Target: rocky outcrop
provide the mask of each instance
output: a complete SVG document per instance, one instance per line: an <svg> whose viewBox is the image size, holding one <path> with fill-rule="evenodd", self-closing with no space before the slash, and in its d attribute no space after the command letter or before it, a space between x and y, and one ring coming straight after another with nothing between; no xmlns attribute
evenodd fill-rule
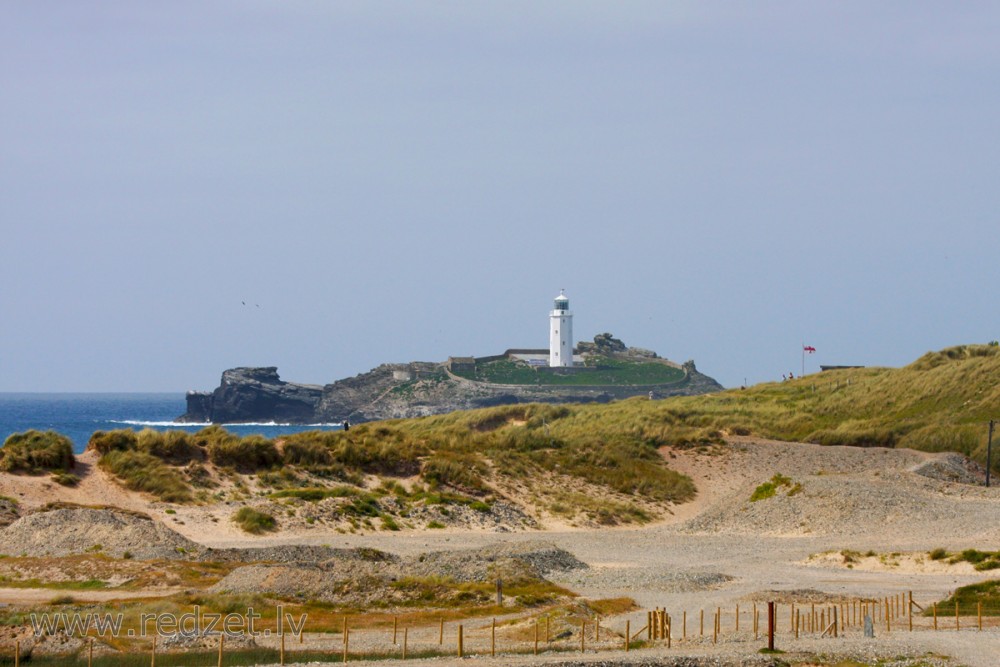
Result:
<svg viewBox="0 0 1000 667"><path fill-rule="evenodd" d="M368 372L320 387L279 381L276 368L238 368L224 372L221 385L212 393L192 392L188 394L187 412L178 420L190 422L234 423L259 421L285 423L340 423L416 417L507 404L536 402L549 403L575 403L602 402L652 394L654 398L710 393L724 389L715 380L698 372L692 361L682 365L685 375L681 381L657 385L503 385L469 380L452 374L444 363L415 362L407 364L384 364Z"/></svg>
<svg viewBox="0 0 1000 667"><path fill-rule="evenodd" d="M282 423L312 423L324 391L320 386L291 383L280 380L276 367L240 367L223 372L220 386L212 392L189 392L187 396L187 411L179 421L194 422L233 423L263 421L272 421Z"/></svg>

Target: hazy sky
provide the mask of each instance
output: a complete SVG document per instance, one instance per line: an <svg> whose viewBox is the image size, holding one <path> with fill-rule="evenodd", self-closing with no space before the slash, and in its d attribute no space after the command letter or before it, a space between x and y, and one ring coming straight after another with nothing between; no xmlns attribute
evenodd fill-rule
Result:
<svg viewBox="0 0 1000 667"><path fill-rule="evenodd" d="M801 343L817 347L806 370L825 364L904 365L930 349L1000 338L997 267L1000 260L1000 6L990 2L390 2L260 1L74 2L0 0L0 391L165 391L215 388L224 368L275 364L284 379L322 384L391 361L430 360L547 345L548 312L560 288L567 288L579 340L604 331L678 361L688 360L729 387L799 372Z"/></svg>

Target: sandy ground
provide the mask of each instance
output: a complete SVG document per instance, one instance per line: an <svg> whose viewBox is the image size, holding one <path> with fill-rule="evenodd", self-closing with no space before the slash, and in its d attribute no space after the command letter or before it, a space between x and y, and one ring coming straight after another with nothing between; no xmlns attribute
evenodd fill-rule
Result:
<svg viewBox="0 0 1000 667"><path fill-rule="evenodd" d="M453 530L349 535L317 531L249 538L197 516L197 509L185 510L179 526L157 508L96 475L73 490L54 489L50 496L92 504L109 504L150 512L193 540L215 547L302 543L349 547L372 547L400 553L482 546L502 541L546 540L566 549L592 567L555 578L557 582L589 598L632 596L643 609L664 607L677 619L686 611L692 628L700 611L746 609L767 599L882 598L906 592L923 606L944 598L957 587L999 576L1000 572L977 572L966 564L949 565L927 560L926 553L934 548L1000 550L1000 490L939 481L913 474L910 470L937 455L901 450L838 448L738 438L713 452L663 451L670 466L691 476L700 490L695 501L676 507L657 523L638 528L590 530L564 529L503 534ZM994 621L982 632L932 632L927 621L918 618L918 632L879 632L875 640L863 640L855 629L853 638L834 640L780 638L783 648L871 655L932 652L971 667L1000 665L1000 629ZM753 489L779 471L802 485L802 494L749 503ZM757 643L680 644L689 655L756 656ZM33 503L32 491L46 492L43 478L11 485L10 476L0 476L0 495L19 497L27 507ZM605 620L609 627L622 631L628 619L633 630L645 624L645 611ZM842 550L880 554L856 559L849 568L841 555ZM527 664L545 660L521 657L494 660L498 664ZM668 654L661 648L641 651L644 658ZM577 658L563 655L544 659L562 661ZM0 601L9 601L7 591L0 589ZM45 601L55 594L46 589Z"/></svg>

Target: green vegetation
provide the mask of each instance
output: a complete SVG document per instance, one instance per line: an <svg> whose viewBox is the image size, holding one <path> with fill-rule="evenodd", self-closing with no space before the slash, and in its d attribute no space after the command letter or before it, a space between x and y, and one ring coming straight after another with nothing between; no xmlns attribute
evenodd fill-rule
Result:
<svg viewBox="0 0 1000 667"><path fill-rule="evenodd" d="M931 551L928 555L931 560L941 561L947 559L948 562L952 564L963 562L967 562L973 565L976 570L981 571L1000 569L1000 551L982 551L974 549L967 549L957 553L949 553L945 549L939 548Z"/></svg>
<svg viewBox="0 0 1000 667"><path fill-rule="evenodd" d="M967 616L975 616L978 612L978 605L982 605L982 615L987 616L1000 616L1000 580L994 579L958 588L951 596L938 604L938 613L953 613L957 601L959 608L959 614ZM934 612L933 608L924 609L923 616L931 616Z"/></svg>
<svg viewBox="0 0 1000 667"><path fill-rule="evenodd" d="M238 437L214 425L188 437L127 431L97 432L89 445L103 454L99 464L133 489L146 491L173 503L193 500L192 490L178 464L188 460L188 472L202 470L202 460L246 473L257 472L260 485L273 488L270 498L318 502L331 497L350 500L338 506L339 515L377 519L387 512L378 498L392 494L407 507L415 503L434 505L460 504L489 513L499 490L511 483L527 484L540 496L564 503L566 516L581 514L607 525L648 521L651 515L635 502L683 502L695 493L690 479L669 469L656 448L674 442L671 431L633 414L651 402L626 401L610 406L514 405L417 419L361 424L348 431L298 433L284 438L280 450L272 441L256 436ZM552 474L593 484L619 494L619 498L573 500L562 497L562 486L549 483ZM376 475L388 479L375 491L359 488L364 478ZM418 477L410 491L395 483L394 479ZM248 492L237 477L237 493ZM328 479L341 482L332 486L322 483ZM210 478L198 486L211 487ZM608 413L615 406L622 414Z"/></svg>
<svg viewBox="0 0 1000 667"><path fill-rule="evenodd" d="M755 502L773 497L781 487L786 489L786 496L792 496L802 491L801 483L793 483L791 479L777 472L770 480L756 487L750 498L750 502Z"/></svg>
<svg viewBox="0 0 1000 667"><path fill-rule="evenodd" d="M52 480L61 485L69 487L74 487L78 485L80 481L80 477L72 473L62 472L57 472L52 474Z"/></svg>
<svg viewBox="0 0 1000 667"><path fill-rule="evenodd" d="M329 488L299 488L282 490L269 495L273 498L295 498L310 502L317 502L329 498L336 498L354 496L359 493L359 489L353 487L343 486L337 486Z"/></svg>
<svg viewBox="0 0 1000 667"><path fill-rule="evenodd" d="M35 430L29 430L24 432L11 434L0 448L0 472L20 472L35 474L45 471L67 471L73 468L75 461L70 440L66 437L51 430L43 432Z"/></svg>
<svg viewBox="0 0 1000 667"><path fill-rule="evenodd" d="M249 533L258 534L276 529L276 522L273 516L267 513L258 511L248 507L242 507L232 516L232 520L240 526L240 528Z"/></svg>
<svg viewBox="0 0 1000 667"><path fill-rule="evenodd" d="M650 359L633 359L610 356L587 355L586 365L590 370L579 372L566 372L538 369L524 362L505 358L476 364L475 371L457 372L455 374L468 379L500 384L572 386L601 385L649 385L675 383L684 379L684 371L660 360Z"/></svg>
<svg viewBox="0 0 1000 667"><path fill-rule="evenodd" d="M652 430L659 423L666 439L692 443L726 433L834 445L906 447L926 451L957 451L984 463L987 434L986 425L1000 402L1000 346L967 345L927 354L903 369L867 368L833 370L787 382L762 384L743 390L731 390L714 394L633 404L626 401L606 406L607 418L629 418Z"/></svg>
<svg viewBox="0 0 1000 667"><path fill-rule="evenodd" d="M163 501L180 503L192 501L192 496L189 487L177 469L168 466L160 459L148 453L132 450L111 450L99 459L98 465L122 481L128 489L150 493Z"/></svg>
<svg viewBox="0 0 1000 667"><path fill-rule="evenodd" d="M219 467L230 467L242 470L252 471L273 466L279 462L280 458L274 442L259 435L252 435L241 437L231 434L218 425L204 428L194 436L198 445L205 448L210 461Z"/></svg>

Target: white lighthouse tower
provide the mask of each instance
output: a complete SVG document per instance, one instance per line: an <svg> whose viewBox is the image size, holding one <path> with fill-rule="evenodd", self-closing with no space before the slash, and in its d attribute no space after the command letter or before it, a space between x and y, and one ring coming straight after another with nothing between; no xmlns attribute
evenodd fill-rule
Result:
<svg viewBox="0 0 1000 667"><path fill-rule="evenodd" d="M549 367L568 367L573 365L572 314L569 310L569 301L562 289L554 301L554 308L550 314L550 334Z"/></svg>

